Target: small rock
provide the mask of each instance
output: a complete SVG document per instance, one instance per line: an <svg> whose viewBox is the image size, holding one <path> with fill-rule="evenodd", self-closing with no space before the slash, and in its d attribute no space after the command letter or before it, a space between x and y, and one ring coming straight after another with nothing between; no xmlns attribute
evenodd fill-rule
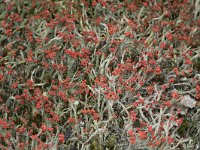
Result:
<svg viewBox="0 0 200 150"><path fill-rule="evenodd" d="M190 95L185 95L181 101L180 102L183 106L191 108L194 108L196 104L196 102L193 98L192 99Z"/></svg>

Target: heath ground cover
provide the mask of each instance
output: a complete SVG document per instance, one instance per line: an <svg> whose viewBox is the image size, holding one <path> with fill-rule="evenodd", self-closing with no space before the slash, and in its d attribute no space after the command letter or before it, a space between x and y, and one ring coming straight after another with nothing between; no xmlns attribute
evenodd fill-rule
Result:
<svg viewBox="0 0 200 150"><path fill-rule="evenodd" d="M194 0L0 0L0 149L5 150L111 150L134 150L138 149L179 150L191 150L200 148L200 10L200 0Z"/></svg>

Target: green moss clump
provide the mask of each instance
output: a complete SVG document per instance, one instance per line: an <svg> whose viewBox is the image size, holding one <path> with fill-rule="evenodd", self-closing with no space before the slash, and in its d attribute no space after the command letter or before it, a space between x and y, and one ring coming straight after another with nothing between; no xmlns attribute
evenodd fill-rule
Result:
<svg viewBox="0 0 200 150"><path fill-rule="evenodd" d="M193 69L199 72L200 72L200 58L199 58L195 61L193 61Z"/></svg>
<svg viewBox="0 0 200 150"><path fill-rule="evenodd" d="M183 122L177 131L178 134L182 137L184 137L186 135L188 128L189 130L190 123L186 120L188 119L184 119Z"/></svg>
<svg viewBox="0 0 200 150"><path fill-rule="evenodd" d="M133 123L133 126L134 128L141 127L140 122L138 119Z"/></svg>
<svg viewBox="0 0 200 150"><path fill-rule="evenodd" d="M92 140L92 141L90 145L90 149L93 150L103 150L103 148L101 144L99 143L97 139L96 139Z"/></svg>
<svg viewBox="0 0 200 150"><path fill-rule="evenodd" d="M164 82L166 78L164 74L159 74L155 76L151 81L152 82L161 83L159 84L164 84Z"/></svg>
<svg viewBox="0 0 200 150"><path fill-rule="evenodd" d="M52 79L52 75L51 75L48 73L46 73L45 75L44 73L43 80L50 82Z"/></svg>
<svg viewBox="0 0 200 150"><path fill-rule="evenodd" d="M114 135L110 135L112 136L109 136L106 143L106 147L110 150L113 150L116 144L117 140L116 136Z"/></svg>

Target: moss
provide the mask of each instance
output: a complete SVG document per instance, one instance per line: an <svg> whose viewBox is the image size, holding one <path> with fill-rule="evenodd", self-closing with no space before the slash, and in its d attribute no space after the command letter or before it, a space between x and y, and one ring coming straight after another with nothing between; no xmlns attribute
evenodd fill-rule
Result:
<svg viewBox="0 0 200 150"><path fill-rule="evenodd" d="M193 69L199 72L200 72L200 58L197 59L197 60L193 62Z"/></svg>
<svg viewBox="0 0 200 150"><path fill-rule="evenodd" d="M41 135L41 140L42 142L46 142L46 140L47 136L45 135Z"/></svg>
<svg viewBox="0 0 200 150"><path fill-rule="evenodd" d="M200 119L199 115L200 115L198 111L194 114L192 114L190 123L190 126L188 130L188 134L193 140L194 145L199 145L200 143L200 130L199 132L200 124Z"/></svg>
<svg viewBox="0 0 200 150"><path fill-rule="evenodd" d="M137 119L133 124L134 129L135 128L140 127L140 121Z"/></svg>
<svg viewBox="0 0 200 150"><path fill-rule="evenodd" d="M183 122L177 131L178 134L182 137L184 137L186 135L188 128L189 130L190 123L186 120L188 119L184 118Z"/></svg>
<svg viewBox="0 0 200 150"><path fill-rule="evenodd" d="M122 118L119 118L118 120L118 124L120 128L123 128L124 124L124 122Z"/></svg>
<svg viewBox="0 0 200 150"><path fill-rule="evenodd" d="M52 75L48 73L46 73L45 75L44 73L43 80L50 82L52 79Z"/></svg>
<svg viewBox="0 0 200 150"><path fill-rule="evenodd" d="M160 75L156 75L154 79L154 82L160 82L162 85L164 83L165 79L166 78L164 74L158 74Z"/></svg>
<svg viewBox="0 0 200 150"><path fill-rule="evenodd" d="M113 150L116 144L117 140L116 136L114 135L110 135L112 136L109 136L106 143L106 147L110 150Z"/></svg>
<svg viewBox="0 0 200 150"><path fill-rule="evenodd" d="M39 114L37 114L34 118L33 120L35 124L36 122L37 127L40 127L42 123L43 117Z"/></svg>
<svg viewBox="0 0 200 150"><path fill-rule="evenodd" d="M91 150L103 150L103 148L101 144L99 143L97 139L93 139L95 140L92 140L90 147Z"/></svg>

